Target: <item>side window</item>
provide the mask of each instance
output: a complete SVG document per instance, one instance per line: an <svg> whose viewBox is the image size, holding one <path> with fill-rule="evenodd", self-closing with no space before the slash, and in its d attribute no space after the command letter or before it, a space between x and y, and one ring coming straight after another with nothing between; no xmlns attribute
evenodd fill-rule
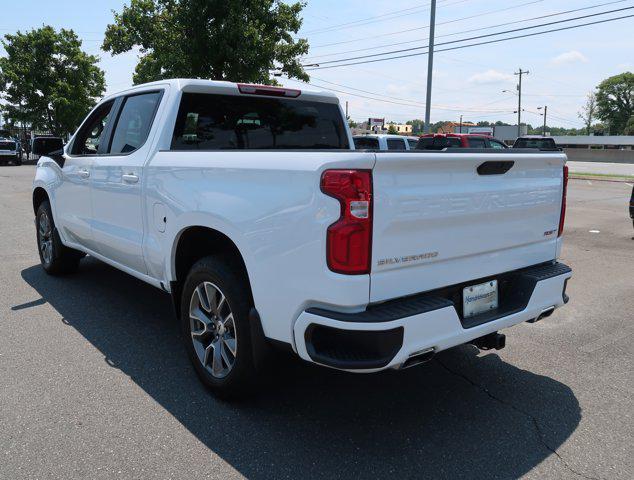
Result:
<svg viewBox="0 0 634 480"><path fill-rule="evenodd" d="M409 139L407 140L409 144L410 150L414 150L416 149L418 144L418 140L413 139Z"/></svg>
<svg viewBox="0 0 634 480"><path fill-rule="evenodd" d="M495 149L505 149L506 147L505 145L498 141L494 140L489 140L490 148Z"/></svg>
<svg viewBox="0 0 634 480"><path fill-rule="evenodd" d="M124 154L132 152L141 147L147 139L159 101L161 97L161 92L153 92L130 96L125 99L120 111L117 121L109 150L110 154Z"/></svg>
<svg viewBox="0 0 634 480"><path fill-rule="evenodd" d="M405 150L406 148L403 139L398 139L389 138L387 141L388 150Z"/></svg>
<svg viewBox="0 0 634 480"><path fill-rule="evenodd" d="M379 143L377 138L369 137L357 137L353 138L355 149L379 149Z"/></svg>
<svg viewBox="0 0 634 480"><path fill-rule="evenodd" d="M486 148L486 143L484 138L480 137L469 137L468 141L469 143L469 147L472 148Z"/></svg>
<svg viewBox="0 0 634 480"><path fill-rule="evenodd" d="M71 154L78 155L96 155L102 142L110 116L114 100L103 104L88 118L84 125L78 133L72 147Z"/></svg>

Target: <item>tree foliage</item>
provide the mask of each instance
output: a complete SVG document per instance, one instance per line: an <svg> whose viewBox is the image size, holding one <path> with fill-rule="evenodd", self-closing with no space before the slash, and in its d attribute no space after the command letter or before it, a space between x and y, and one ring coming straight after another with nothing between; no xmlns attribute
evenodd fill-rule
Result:
<svg viewBox="0 0 634 480"><path fill-rule="evenodd" d="M7 34L2 41L7 56L0 58L0 96L4 101L4 114L12 121L29 125L36 129L42 129L50 131L57 135L64 135L73 132L105 90L104 72L97 66L98 58L81 51L81 42L73 31L63 29L58 32L49 25L24 33Z"/></svg>
<svg viewBox="0 0 634 480"><path fill-rule="evenodd" d="M107 26L102 48L114 55L138 48L142 53L133 78L135 84L161 79L178 77L199 78L271 84L276 82L270 76L270 70L279 70L285 75L307 81L309 78L299 62L299 57L308 52L308 42L304 39L295 39L292 34L297 33L302 23L300 13L305 4L300 3L285 3L280 0L131 0L130 4L124 7L120 13L114 13L114 23Z"/></svg>
<svg viewBox="0 0 634 480"><path fill-rule="evenodd" d="M590 135L592 123L596 115L597 106L596 103L596 94L593 92L589 92L586 98L586 102L578 113L578 117L582 120L585 125L586 135Z"/></svg>
<svg viewBox="0 0 634 480"><path fill-rule="evenodd" d="M600 119L609 124L611 134L623 134L629 120L634 114L634 73L626 72L621 74L613 76L601 82L597 88L596 96L597 112L596 116Z"/></svg>

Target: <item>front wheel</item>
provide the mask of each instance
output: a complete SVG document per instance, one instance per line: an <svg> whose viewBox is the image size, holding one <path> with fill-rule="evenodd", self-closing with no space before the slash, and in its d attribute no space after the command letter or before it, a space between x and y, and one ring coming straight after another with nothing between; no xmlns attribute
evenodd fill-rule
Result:
<svg viewBox="0 0 634 480"><path fill-rule="evenodd" d="M235 266L220 257L212 256L201 259L193 266L188 275L182 292L181 311L181 326L187 353L201 381L217 395L226 398L234 398L250 391L254 385L255 375L249 314L252 304L250 290L246 281Z"/></svg>
<svg viewBox="0 0 634 480"><path fill-rule="evenodd" d="M63 245L56 228L53 218L49 201L45 200L39 205L36 216L36 229L38 250L42 266L47 273L51 275L59 275L75 271L78 267L80 261L84 254Z"/></svg>

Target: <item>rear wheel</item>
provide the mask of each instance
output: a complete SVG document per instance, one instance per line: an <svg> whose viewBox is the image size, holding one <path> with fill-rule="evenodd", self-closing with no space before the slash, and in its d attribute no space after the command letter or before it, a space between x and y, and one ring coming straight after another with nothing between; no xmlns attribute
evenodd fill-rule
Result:
<svg viewBox="0 0 634 480"><path fill-rule="evenodd" d="M250 290L246 281L233 265L220 257L212 256L201 259L193 266L188 275L182 292L181 311L181 326L188 355L198 375L204 384L220 397L233 398L243 395L252 389L255 379L251 332L248 315L252 304Z"/></svg>
<svg viewBox="0 0 634 480"><path fill-rule="evenodd" d="M53 218L49 201L45 200L39 205L36 216L37 244L41 263L44 269L48 274L57 275L68 273L77 270L80 260L85 255L80 252L63 245L56 228Z"/></svg>

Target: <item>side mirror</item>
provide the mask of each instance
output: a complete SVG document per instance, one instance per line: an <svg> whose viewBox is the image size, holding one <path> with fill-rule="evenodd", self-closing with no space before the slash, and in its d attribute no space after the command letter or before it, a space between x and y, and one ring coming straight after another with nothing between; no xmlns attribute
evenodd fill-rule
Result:
<svg viewBox="0 0 634 480"><path fill-rule="evenodd" d="M64 145L63 139L58 137L37 137L32 140L32 146L31 150L34 155L47 156L52 159L62 167L64 163L63 149Z"/></svg>

